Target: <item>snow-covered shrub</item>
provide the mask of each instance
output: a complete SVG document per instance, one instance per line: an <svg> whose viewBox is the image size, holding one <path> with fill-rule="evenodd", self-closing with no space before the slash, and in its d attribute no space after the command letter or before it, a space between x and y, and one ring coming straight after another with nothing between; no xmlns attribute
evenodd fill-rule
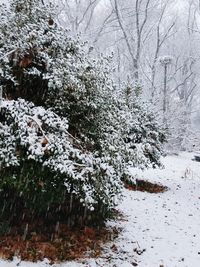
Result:
<svg viewBox="0 0 200 267"><path fill-rule="evenodd" d="M2 85L4 99L0 114L0 190L6 193L10 190L26 202L28 207L37 211L48 209L51 205L64 203L69 211L73 209L78 213L85 213L84 209L97 212L102 216L105 211L111 209L115 204L116 198L120 193L122 185L120 181L126 173L129 166L149 167L159 165L159 159L161 152L161 145L164 139L164 135L155 120L155 116L135 96L129 104L125 95L119 95L110 77L109 58L100 58L96 60L90 58L83 43L78 39L71 38L69 33L56 23L53 6L44 6L40 0L27 1L13 0L9 8L3 5L0 8L0 80ZM71 204L73 198L76 208ZM79 210L80 206L83 210Z"/></svg>
<svg viewBox="0 0 200 267"><path fill-rule="evenodd" d="M4 91L4 96L9 99L16 99L20 97L32 102L36 105L41 105L51 109L58 114L67 117L69 121L69 131L81 139L85 145L91 145L95 139L94 128L93 122L98 115L102 104L101 98L103 91L110 90L109 70L106 65L108 59L104 58L97 60L88 57L84 44L77 38L76 40L71 37L68 31L59 26L54 19L54 15L51 7L45 6L39 0L27 1L24 6L22 0L13 0L11 4L12 9L5 12L6 7L2 7L0 29L1 34L0 43L0 64L1 68L0 73Z"/></svg>
<svg viewBox="0 0 200 267"><path fill-rule="evenodd" d="M93 156L93 154L84 150L79 143L68 131L68 122L66 118L60 117L53 112L42 107L37 107L32 103L19 98L17 101L3 101L3 105L1 108L0 131L0 161L1 165L0 180L0 189L10 188L26 201L26 205L30 208L37 208L38 211L43 211L53 204L65 203L69 196L80 203L88 209L92 211L96 208L114 207L115 201L115 195L120 192L120 182L113 167L105 163L99 158Z"/></svg>
<svg viewBox="0 0 200 267"><path fill-rule="evenodd" d="M99 150L98 131L95 121L101 112L106 98L105 92L110 90L112 82L107 69L105 59L97 61L88 58L83 43L70 37L69 33L57 24L54 19L53 6L44 6L40 0L29 1L13 0L9 8L4 5L1 6L0 11L1 20L0 25L0 77L5 100L13 100L13 102L4 102L4 106L1 110L1 152L0 156L2 181L1 188L11 187L33 207L46 207L55 202L60 203L66 202L66 198L75 197L81 206L86 206L87 209L95 209L102 212L106 209L111 209L115 203L115 197L121 190L120 177L112 165L100 156Z"/></svg>
<svg viewBox="0 0 200 267"><path fill-rule="evenodd" d="M130 179L128 169L131 167L138 167L142 169L152 167L161 167L160 157L163 153L163 144L166 140L166 131L160 125L156 117L157 114L150 111L152 107L146 103L143 103L142 99L134 94L134 90L130 89L132 93L127 98L126 91L119 94L117 99L111 110L107 110L105 115L107 118L102 125L101 130L102 138L100 137L102 144L101 144L103 153L112 163L121 175L122 179L125 178Z"/></svg>
<svg viewBox="0 0 200 267"><path fill-rule="evenodd" d="M126 121L127 126L123 134L125 136L126 148L127 154L132 156L132 167L137 167L144 168L153 167L153 168L161 166L160 158L163 153L163 144L166 140L166 130L160 125L159 120L155 117L159 115L150 110L153 109L151 105L143 102L140 98L133 97L131 103L127 107L127 112L129 115ZM134 158L136 159L134 162Z"/></svg>

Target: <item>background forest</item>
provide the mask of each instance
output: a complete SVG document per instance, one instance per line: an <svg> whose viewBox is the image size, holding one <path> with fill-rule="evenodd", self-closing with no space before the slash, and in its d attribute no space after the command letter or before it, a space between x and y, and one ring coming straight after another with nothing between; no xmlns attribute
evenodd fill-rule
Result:
<svg viewBox="0 0 200 267"><path fill-rule="evenodd" d="M125 1L121 0L78 0L74 1L69 0L55 1L61 10L57 15L58 21L65 27L70 28L72 35L80 34L84 40L89 40L89 44L94 48L88 51L94 55L105 53L113 55L113 65L115 69L114 78L119 88L125 80L133 86L138 86L142 91L142 96L147 100L151 102L155 110L159 112L161 121L164 121L170 130L171 135L169 138L168 149L172 151L197 149L199 145L200 115L199 101L200 97L199 82L199 34L200 8L198 0L182 0L178 1L164 0L129 0Z"/></svg>

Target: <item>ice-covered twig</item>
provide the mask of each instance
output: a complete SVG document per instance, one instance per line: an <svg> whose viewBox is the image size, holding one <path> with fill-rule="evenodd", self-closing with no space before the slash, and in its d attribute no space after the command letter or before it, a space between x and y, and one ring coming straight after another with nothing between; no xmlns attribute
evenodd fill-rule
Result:
<svg viewBox="0 0 200 267"><path fill-rule="evenodd" d="M12 50L1 57L0 56L0 60L1 60L15 52L16 52L17 48L16 48Z"/></svg>
<svg viewBox="0 0 200 267"><path fill-rule="evenodd" d="M31 116L27 116L27 118L28 118L35 122L37 125L39 129L43 135L43 136L47 141L50 145L50 141L44 132L40 124L37 120L37 119Z"/></svg>

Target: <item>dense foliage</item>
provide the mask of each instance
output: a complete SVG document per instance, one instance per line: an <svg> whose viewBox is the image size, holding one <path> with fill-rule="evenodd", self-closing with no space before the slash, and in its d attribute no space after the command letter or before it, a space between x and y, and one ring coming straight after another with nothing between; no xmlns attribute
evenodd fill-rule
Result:
<svg viewBox="0 0 200 267"><path fill-rule="evenodd" d="M92 59L87 52L87 48L79 39L73 40L67 31L60 27L55 21L53 7L43 5L40 0L29 1L13 0L10 7L2 5L0 9L0 77L4 95L4 99L0 114L0 186L3 206L12 207L17 197L28 208L38 213L43 212L55 206L64 208L66 215L74 213L86 218L86 211L105 217L107 213L116 203L116 196L120 195L122 186L121 179L127 175L128 166L146 167L160 165L159 159L162 151L161 147L165 139L163 131L159 127L154 115L148 111L139 98L134 95L129 95L125 92L117 92L110 77L109 58ZM13 196L12 201L7 199L8 191Z"/></svg>

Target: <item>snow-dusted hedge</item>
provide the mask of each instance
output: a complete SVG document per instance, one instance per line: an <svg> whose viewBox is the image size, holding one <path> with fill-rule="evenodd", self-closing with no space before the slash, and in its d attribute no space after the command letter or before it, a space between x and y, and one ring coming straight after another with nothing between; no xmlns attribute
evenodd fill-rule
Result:
<svg viewBox="0 0 200 267"><path fill-rule="evenodd" d="M163 134L154 117L135 96L130 98L131 102L127 103L125 94L118 93L110 76L109 58L100 57L97 61L89 56L87 47L78 39L71 38L68 32L57 24L54 14L54 8L50 6L44 6L40 0L23 1L19 0L12 0L10 7L0 6L0 79L3 90L4 101L0 111L0 193L9 191L24 201L28 207L38 210L44 210L55 204L65 204L69 210L73 209L71 202L74 198L76 203L88 210L102 214L113 207L122 189L121 179L127 172L129 166L147 167L159 165L159 158L161 154L161 146L164 140Z"/></svg>
<svg viewBox="0 0 200 267"><path fill-rule="evenodd" d="M39 198L45 197L51 192L50 202L57 201L57 198L64 199L66 194L72 195L91 210L101 204L111 207L114 203L116 193L120 191L120 182L112 166L102 162L100 158L96 158L90 153L83 150L77 140L68 133L68 122L66 118L62 118L52 112L41 107L37 107L22 99L15 101L4 101L1 110L0 137L0 145L1 149L0 153L1 173L0 188L6 186L12 186L21 192L21 196L32 199L36 197L33 193L40 194ZM48 202L41 204L47 207L50 203ZM30 187L34 190L30 192Z"/></svg>
<svg viewBox="0 0 200 267"><path fill-rule="evenodd" d="M122 179L128 179L135 180L130 175L128 171L130 167L137 167L142 169L152 167L161 167L162 165L160 159L163 153L163 144L166 140L166 131L160 125L156 117L157 114L150 111L151 106L143 102L141 98L131 94L129 99L129 103L124 99L125 95L123 92L118 99L120 99L112 109L111 112L107 111L107 117L102 124L101 131L103 138L101 139L102 143L101 144L103 152L112 163L121 175Z"/></svg>

